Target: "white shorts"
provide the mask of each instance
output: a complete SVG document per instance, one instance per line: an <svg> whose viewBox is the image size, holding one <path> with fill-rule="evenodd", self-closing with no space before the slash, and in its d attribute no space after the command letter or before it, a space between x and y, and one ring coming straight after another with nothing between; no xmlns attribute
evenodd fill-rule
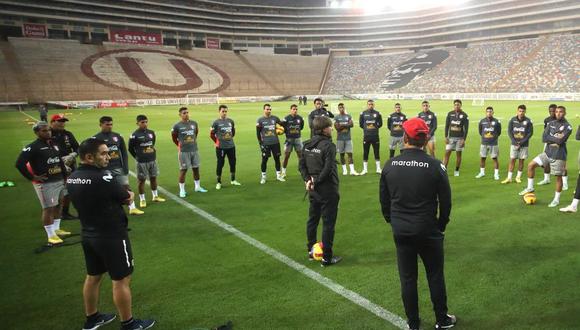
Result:
<svg viewBox="0 0 580 330"><path fill-rule="evenodd" d="M336 147L337 145L337 152L340 153L352 153L353 151L353 149L352 140L337 140Z"/></svg>
<svg viewBox="0 0 580 330"><path fill-rule="evenodd" d="M399 147L399 150L403 149L403 137L397 137L391 136L390 138L389 145L389 149L392 150L396 150L397 146Z"/></svg>
<svg viewBox="0 0 580 330"><path fill-rule="evenodd" d="M499 154L499 146L497 145L481 145L480 148L480 154L481 158L486 158L488 155L492 157L490 158L497 158Z"/></svg>
<svg viewBox="0 0 580 330"><path fill-rule="evenodd" d="M545 166L550 166L550 172L552 175L561 176L564 174L566 167L566 161L564 160L557 160L549 158L545 152L535 157L533 161L539 165L545 168Z"/></svg>
<svg viewBox="0 0 580 330"><path fill-rule="evenodd" d="M284 150L286 153L291 152L294 150L298 152L302 151L303 144L302 143L301 138L287 138L284 145Z"/></svg>
<svg viewBox="0 0 580 330"><path fill-rule="evenodd" d="M43 209L54 207L60 204L60 200L64 195L64 190L65 188L64 181L60 180L55 182L41 183L33 183L36 193Z"/></svg>
<svg viewBox="0 0 580 330"><path fill-rule="evenodd" d="M150 162L146 162L142 163L138 162L136 164L136 170L138 179L143 181L147 179L152 177L156 177L159 175L159 171L158 166L156 161L152 161Z"/></svg>
<svg viewBox="0 0 580 330"><path fill-rule="evenodd" d="M510 147L510 158L513 159L521 159L523 160L528 158L528 147L520 147L516 149L516 146L512 145Z"/></svg>
<svg viewBox="0 0 580 330"><path fill-rule="evenodd" d="M449 143L446 144L446 151L463 151L464 149L464 142L462 146L461 147L459 141L464 141L464 139L462 138L448 137Z"/></svg>
<svg viewBox="0 0 580 330"><path fill-rule="evenodd" d="M195 152L179 152L178 154L178 158L180 169L181 170L185 170L193 168L198 168L200 165L200 157L198 151L193 151Z"/></svg>

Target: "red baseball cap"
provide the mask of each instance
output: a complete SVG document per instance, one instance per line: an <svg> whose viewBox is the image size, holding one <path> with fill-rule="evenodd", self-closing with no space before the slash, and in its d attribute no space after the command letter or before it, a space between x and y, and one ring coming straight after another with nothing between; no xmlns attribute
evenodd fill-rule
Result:
<svg viewBox="0 0 580 330"><path fill-rule="evenodd" d="M413 139L417 139L418 135L423 134L424 134L429 137L429 128L425 121L421 118L415 117L404 122L403 125L404 132L411 138Z"/></svg>
<svg viewBox="0 0 580 330"><path fill-rule="evenodd" d="M68 121L70 120L63 115L65 114L56 114L51 117L51 122L58 121Z"/></svg>

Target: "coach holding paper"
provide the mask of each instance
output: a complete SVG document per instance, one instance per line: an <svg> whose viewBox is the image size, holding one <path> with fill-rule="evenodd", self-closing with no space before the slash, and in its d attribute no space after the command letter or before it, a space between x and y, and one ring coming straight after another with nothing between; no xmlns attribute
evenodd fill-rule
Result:
<svg viewBox="0 0 580 330"><path fill-rule="evenodd" d="M391 224L395 241L403 302L410 329L419 329L420 323L418 304L417 279L418 275L417 255L420 256L425 267L437 321L435 329L445 329L453 327L456 322L456 317L448 314L446 291L444 276L444 232L449 219L451 208L451 192L446 170L441 162L427 155L423 149L430 138L428 125L421 118L413 118L403 123L404 137L403 135L404 149L402 154L387 161L382 171L380 182L380 203L385 220Z"/></svg>
<svg viewBox="0 0 580 330"><path fill-rule="evenodd" d="M109 150L104 141L91 138L81 143L79 150L81 165L67 180L67 187L72 202L78 212L82 229L82 245L86 263L87 275L84 283L83 292L86 320L83 329L95 329L114 320L116 316L112 314L102 314L98 312L99 291L103 273L107 272L112 280L113 298L121 319L122 329L148 329L154 325L155 320L142 320L134 319L132 313L130 282L133 269L133 258L127 228L128 220L122 205L132 203L134 195L118 182L109 171L104 170L108 165L110 159Z"/></svg>

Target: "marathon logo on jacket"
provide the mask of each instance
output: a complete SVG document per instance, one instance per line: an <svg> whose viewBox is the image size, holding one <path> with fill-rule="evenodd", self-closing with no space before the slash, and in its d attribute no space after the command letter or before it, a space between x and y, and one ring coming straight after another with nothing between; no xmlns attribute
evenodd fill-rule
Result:
<svg viewBox="0 0 580 330"><path fill-rule="evenodd" d="M91 179L75 178L68 178L67 180L67 184L75 184L84 185L88 185L92 184L92 180Z"/></svg>
<svg viewBox="0 0 580 330"><path fill-rule="evenodd" d="M391 163L392 166L414 167L429 168L429 163L425 162L421 162L414 160L410 161L398 160L393 160Z"/></svg>

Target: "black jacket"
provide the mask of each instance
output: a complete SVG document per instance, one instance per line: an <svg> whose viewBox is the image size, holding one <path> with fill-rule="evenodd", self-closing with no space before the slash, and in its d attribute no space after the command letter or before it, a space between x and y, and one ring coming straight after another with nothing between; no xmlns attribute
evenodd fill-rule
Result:
<svg viewBox="0 0 580 330"><path fill-rule="evenodd" d="M129 198L129 192L115 180L114 180L110 172L93 166L81 164L78 169L71 174L66 182L66 186L73 205L78 212L81 224L83 237L92 238L106 238L123 239L127 237L127 231L128 219L122 206L123 202Z"/></svg>
<svg viewBox="0 0 580 330"><path fill-rule="evenodd" d="M423 236L438 235L445 230L451 211L451 192L447 174L445 168L440 161L429 156L422 149L404 149L402 154L387 161L382 172L380 182L380 202L383 215L386 221L391 223L395 236Z"/></svg>
<svg viewBox="0 0 580 330"><path fill-rule="evenodd" d="M336 146L332 143L331 138L323 135L315 135L312 139L305 141L302 156L299 162L299 170L305 182L313 177L314 188L315 192L324 193L328 193L333 192L338 194L338 188L339 182L335 156L336 158Z"/></svg>

